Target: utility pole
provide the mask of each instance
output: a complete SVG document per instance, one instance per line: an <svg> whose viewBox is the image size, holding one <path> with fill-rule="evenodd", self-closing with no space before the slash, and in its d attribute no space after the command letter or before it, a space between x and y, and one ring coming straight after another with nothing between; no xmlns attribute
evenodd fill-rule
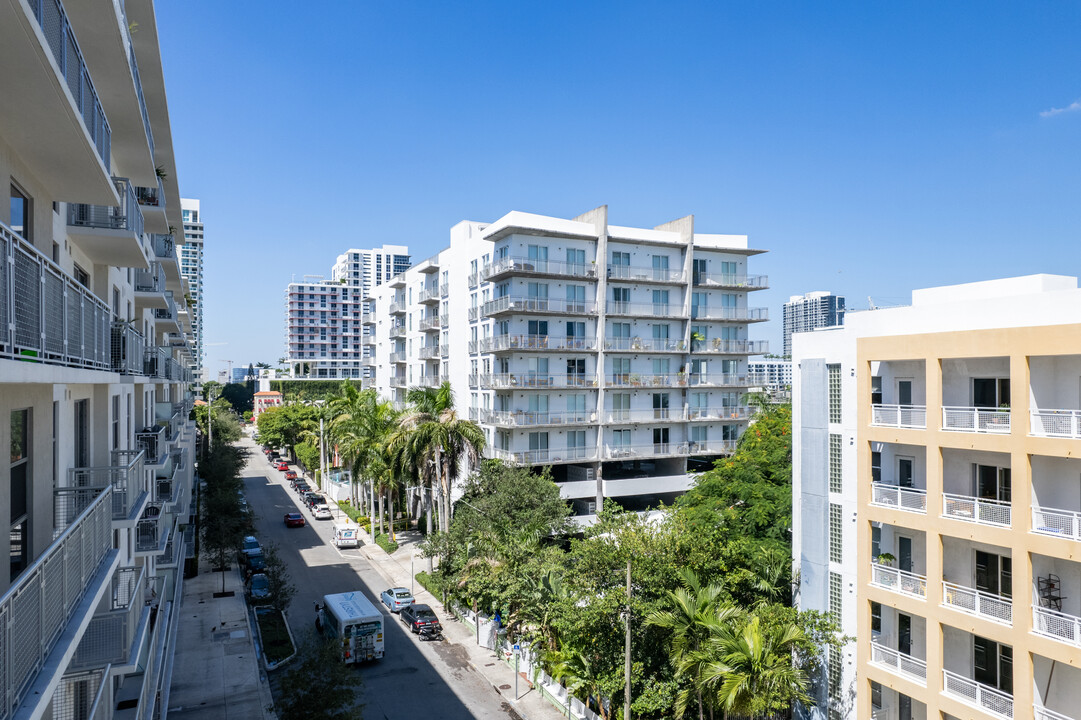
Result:
<svg viewBox="0 0 1081 720"><path fill-rule="evenodd" d="M631 584L631 561L628 557L626 573L626 585L627 603L625 613L625 626L626 630L625 641L625 707L624 720L631 720L631 673L632 669L631 656L631 595L632 591Z"/></svg>
<svg viewBox="0 0 1081 720"><path fill-rule="evenodd" d="M321 416L320 419L320 480L319 484L321 489L325 488L326 470L325 461L324 438L324 420Z"/></svg>

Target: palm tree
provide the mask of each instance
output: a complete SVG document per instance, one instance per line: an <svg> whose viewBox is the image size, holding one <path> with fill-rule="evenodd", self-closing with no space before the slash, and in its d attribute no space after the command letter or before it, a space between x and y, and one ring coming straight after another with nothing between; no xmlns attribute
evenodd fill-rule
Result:
<svg viewBox="0 0 1081 720"><path fill-rule="evenodd" d="M682 572L683 586L667 593L671 610L655 610L646 617L646 624L671 630L671 655L674 666L680 667L688 657L699 652L704 643L710 639L713 623L717 621L729 621L739 615L739 610L730 605L718 606L724 588L718 583L703 586L693 571L686 569ZM694 677L693 690L697 700L699 719L704 720L704 705L700 681L701 667L697 664L690 668ZM692 693L688 690L680 693L676 708L677 716L684 716Z"/></svg>
<svg viewBox="0 0 1081 720"><path fill-rule="evenodd" d="M398 422L398 414L389 401L380 401L374 390L359 391L350 384L343 384L341 397L331 402L330 408L334 416L331 425L338 440L341 453L351 467L354 483L361 479L367 480L371 486L372 505L369 509L374 529L375 513L374 497L377 482L387 483L382 476L390 466L388 442Z"/></svg>
<svg viewBox="0 0 1081 720"><path fill-rule="evenodd" d="M684 660L682 667L700 666L700 681L703 691L713 693L726 714L767 717L798 702L809 702L807 675L792 663L795 652L806 640L802 629L795 623L763 627L756 614L742 628L734 629L731 623L713 625L714 634L705 648Z"/></svg>
<svg viewBox="0 0 1081 720"><path fill-rule="evenodd" d="M607 720L608 712L603 701L603 691L601 677L590 660L583 653L574 651L550 653L548 657L549 674L557 681L562 681L566 687L569 695L574 695L580 690L585 690L587 707L591 700L595 700L601 719Z"/></svg>

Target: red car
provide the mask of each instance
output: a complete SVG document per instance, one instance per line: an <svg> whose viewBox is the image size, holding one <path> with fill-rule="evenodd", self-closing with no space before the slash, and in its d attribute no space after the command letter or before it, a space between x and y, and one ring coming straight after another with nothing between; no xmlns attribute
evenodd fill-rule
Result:
<svg viewBox="0 0 1081 720"><path fill-rule="evenodd" d="M285 471L289 470L288 465L285 461L279 461L275 466L276 469L280 471Z"/></svg>
<svg viewBox="0 0 1081 720"><path fill-rule="evenodd" d="M297 512L292 512L284 514L284 520L285 526L289 528L298 527L305 527L305 520L301 513Z"/></svg>
<svg viewBox="0 0 1081 720"><path fill-rule="evenodd" d="M297 477L297 473L292 470L288 470L284 476L286 480L295 480Z"/></svg>

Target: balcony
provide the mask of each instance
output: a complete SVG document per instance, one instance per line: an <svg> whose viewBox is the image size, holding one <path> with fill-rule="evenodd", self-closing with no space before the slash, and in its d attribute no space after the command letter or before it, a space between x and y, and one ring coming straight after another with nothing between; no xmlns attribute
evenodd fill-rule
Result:
<svg viewBox="0 0 1081 720"><path fill-rule="evenodd" d="M1074 511L1040 507L1035 505L1032 509L1032 532L1045 535L1049 535L1081 542L1081 513Z"/></svg>
<svg viewBox="0 0 1081 720"><path fill-rule="evenodd" d="M390 387L395 388L403 388L408 387L406 378L402 377L394 376L389 379L389 383Z"/></svg>
<svg viewBox="0 0 1081 720"><path fill-rule="evenodd" d="M1006 625L1012 625L1012 599L1005 596L995 595L953 583L943 581L943 605L947 606L964 613L981 617L987 620Z"/></svg>
<svg viewBox="0 0 1081 720"><path fill-rule="evenodd" d="M692 279L695 286L711 288L745 290L749 291L765 289L769 287L768 282L768 277L764 275L743 275L719 273L701 273L695 272Z"/></svg>
<svg viewBox="0 0 1081 720"><path fill-rule="evenodd" d="M469 274L467 280L469 289L477 288L479 279L477 271Z"/></svg>
<svg viewBox="0 0 1081 720"><path fill-rule="evenodd" d="M741 388L750 387L755 384L755 377L748 374L713 374L691 373L685 375L677 373L675 385L681 387L728 387Z"/></svg>
<svg viewBox="0 0 1081 720"><path fill-rule="evenodd" d="M499 259L483 268L480 273L480 279L487 281L493 281L510 276L541 277L586 278L591 279L596 278L596 267L594 263L569 263L553 260L516 257L508 257Z"/></svg>
<svg viewBox="0 0 1081 720"><path fill-rule="evenodd" d="M521 465L528 465L547 464L593 460L596 456L596 447L574 447L572 448L546 449L523 451L516 452L497 448L491 448L492 457L501 460Z"/></svg>
<svg viewBox="0 0 1081 720"><path fill-rule="evenodd" d="M419 323L419 329L423 332L428 332L437 331L440 329L441 321L440 316L435 315L433 316L428 316L421 319Z"/></svg>
<svg viewBox="0 0 1081 720"><path fill-rule="evenodd" d="M392 339L406 338L406 329L404 325L396 325L392 326L389 332L389 337Z"/></svg>
<svg viewBox="0 0 1081 720"><path fill-rule="evenodd" d="M967 704L995 715L1012 720L1013 716L1013 700L1012 696L997 689L967 678L957 673L943 669L943 693Z"/></svg>
<svg viewBox="0 0 1081 720"><path fill-rule="evenodd" d="M135 269L133 283L137 308L161 308L166 307L165 297L167 281L164 269L159 261L150 261L148 269Z"/></svg>
<svg viewBox="0 0 1081 720"><path fill-rule="evenodd" d="M1056 712L1044 707L1034 704L1033 708L1035 720L1075 720L1072 717Z"/></svg>
<svg viewBox="0 0 1081 720"><path fill-rule="evenodd" d="M686 341L663 338L623 338L608 337L604 341L604 347L606 351L617 352L686 352Z"/></svg>
<svg viewBox="0 0 1081 720"><path fill-rule="evenodd" d="M1010 410L980 407L942 407L942 426L943 430L962 432L1002 434L1008 434L1010 430Z"/></svg>
<svg viewBox="0 0 1081 720"><path fill-rule="evenodd" d="M750 418L756 413L756 408L748 406L737 406L703 407L688 407L686 417L689 422L710 422L717 421L728 422L745 420Z"/></svg>
<svg viewBox="0 0 1081 720"><path fill-rule="evenodd" d="M902 510L920 514L926 514L927 497L926 490L889 484L881 482L873 482L871 486L872 490L872 496L870 504L876 506Z"/></svg>
<svg viewBox="0 0 1081 720"><path fill-rule="evenodd" d="M397 314L404 314L406 310L405 303L403 302L393 302L389 307L389 311L392 315Z"/></svg>
<svg viewBox="0 0 1081 720"><path fill-rule="evenodd" d="M5 99L0 109L0 126L5 127L7 136L26 139L20 144L19 153L22 166L35 169L36 180L48 188L48 194L57 197L78 197L106 202L113 196L109 183L112 131L63 4L57 0L30 0L5 8L0 18L0 40L5 66L20 68L19 82L6 85Z"/></svg>
<svg viewBox="0 0 1081 720"><path fill-rule="evenodd" d="M166 215L166 200L162 180L159 176L156 185L151 187L135 187L136 199L144 215L144 220L147 230L153 233L166 233L169 227Z"/></svg>
<svg viewBox="0 0 1081 720"><path fill-rule="evenodd" d="M1011 504L1007 502L949 493L943 493L943 516L967 522L998 527L1011 527Z"/></svg>
<svg viewBox="0 0 1081 720"><path fill-rule="evenodd" d="M734 451L736 440L719 440L717 441L694 441L678 443L673 442L665 443L653 443L634 445L610 446L606 445L604 449L604 458L612 460L625 460L655 457L674 457L692 455L713 455L728 454Z"/></svg>
<svg viewBox="0 0 1081 720"><path fill-rule="evenodd" d="M112 464L105 466L68 468L68 487L55 489L58 506L56 514L58 523L62 525L80 513L98 493L111 486L112 520L122 522L132 521L141 511L147 497L143 475L145 455L141 449L112 451L111 456Z"/></svg>
<svg viewBox="0 0 1081 720"><path fill-rule="evenodd" d="M872 409L872 416L871 425L876 426L913 429L926 429L926 406L873 404Z"/></svg>
<svg viewBox="0 0 1081 720"><path fill-rule="evenodd" d="M509 388L532 389L563 388L595 388L597 384L597 375L587 374L545 375L530 373L497 373L479 375L480 386L485 389L500 389Z"/></svg>
<svg viewBox="0 0 1081 720"><path fill-rule="evenodd" d="M67 641L96 606L111 578L118 553L112 548L112 530L110 515L112 503L111 490L107 488L88 504L0 598L0 646L6 650L5 662L0 665L0 717L12 717L25 701L31 707L45 701L46 693L66 664L63 659L68 650Z"/></svg>
<svg viewBox="0 0 1081 720"><path fill-rule="evenodd" d="M1045 437L1077 439L1081 438L1081 411L1077 410L1059 409L1055 410L1047 409L1034 409L1029 411L1031 416L1030 434L1034 436Z"/></svg>
<svg viewBox="0 0 1081 720"><path fill-rule="evenodd" d="M524 313L566 315L592 315L597 312L597 303L582 301L545 298L519 297L506 296L483 304L481 314L489 317L504 314Z"/></svg>
<svg viewBox="0 0 1081 720"><path fill-rule="evenodd" d="M871 646L870 662L895 674L913 681L922 686L926 687L927 668L926 661L896 650L884 646L872 641Z"/></svg>
<svg viewBox="0 0 1081 720"><path fill-rule="evenodd" d="M70 665L70 670L84 670L104 667L111 664L124 666L135 664L137 649L135 642L141 628L145 631L150 612L144 598L146 579L144 566L116 568L109 589L107 608L95 614L75 652Z"/></svg>
<svg viewBox="0 0 1081 720"><path fill-rule="evenodd" d="M912 572L872 562L870 585L905 595L925 599L927 584L926 577Z"/></svg>
<svg viewBox="0 0 1081 720"><path fill-rule="evenodd" d="M62 365L108 371L112 369L110 347L110 311L107 305L5 225L0 222L0 358L14 359L30 364Z"/></svg>
<svg viewBox="0 0 1081 720"><path fill-rule="evenodd" d="M494 426L507 428L524 427L555 426L573 424L590 424L595 422L595 412L546 412L515 410L502 411L484 410L479 415L480 420Z"/></svg>
<svg viewBox="0 0 1081 720"><path fill-rule="evenodd" d="M480 308L478 307L469 307L467 313L469 322L474 322L478 321Z"/></svg>
<svg viewBox="0 0 1081 720"><path fill-rule="evenodd" d="M165 304L165 308L156 308L153 313L156 323L156 329L167 332L183 332L180 322L177 307L175 303L172 291L168 291L164 294Z"/></svg>
<svg viewBox="0 0 1081 720"><path fill-rule="evenodd" d="M111 665L97 670L67 673L61 678L44 716L56 720L66 720L70 717L84 718L88 720L110 720L112 713L110 703L112 683L108 682L111 670ZM74 714L65 716L60 708L72 708Z"/></svg>
<svg viewBox="0 0 1081 720"><path fill-rule="evenodd" d="M403 351L395 352L390 354L390 362L396 364L403 363L407 363L407 353Z"/></svg>
<svg viewBox="0 0 1081 720"><path fill-rule="evenodd" d="M742 308L710 307L701 305L691 307L691 319L745 323L764 322L769 320L768 308Z"/></svg>
<svg viewBox="0 0 1081 720"><path fill-rule="evenodd" d="M422 289L418 295L418 302L422 304L438 304L440 300L440 288L437 286Z"/></svg>
<svg viewBox="0 0 1081 720"><path fill-rule="evenodd" d="M120 201L120 206L107 206L72 203L68 205L68 234L78 242L80 248L96 263L119 267L147 267L147 260L142 238L144 227L143 217L137 202L133 186L126 178L113 178Z"/></svg>
<svg viewBox="0 0 1081 720"><path fill-rule="evenodd" d="M609 301L606 305L606 313L611 316L630 317L655 317L660 318L685 317L682 304L662 303L638 303Z"/></svg>
<svg viewBox="0 0 1081 720"><path fill-rule="evenodd" d="M163 527L163 504L158 502L149 502L135 528L135 542L134 549L136 554L153 555L161 554L164 550L168 534Z"/></svg>
<svg viewBox="0 0 1081 720"><path fill-rule="evenodd" d="M1081 647L1081 618L1046 607L1033 606L1033 632L1055 639L1074 646Z"/></svg>
<svg viewBox="0 0 1081 720"><path fill-rule="evenodd" d="M609 280L629 281L639 283L654 283L671 285L676 284L683 285L686 280L686 273L681 269L657 268L640 266L618 265L608 265L607 272Z"/></svg>
<svg viewBox="0 0 1081 720"><path fill-rule="evenodd" d="M682 422L687 420L687 412L682 408L654 408L656 409L633 410L608 410L602 417L606 423L631 423L635 424L646 423L651 424L655 423L660 424L672 422Z"/></svg>
<svg viewBox="0 0 1081 720"><path fill-rule="evenodd" d="M492 337L484 338L478 342L481 352L530 351L592 351L596 349L596 341L592 338L539 335L499 335Z"/></svg>
<svg viewBox="0 0 1081 720"><path fill-rule="evenodd" d="M749 355L766 354L769 350L768 341L735 340L725 340L718 338L710 340L691 340L690 351L696 354L716 354Z"/></svg>
<svg viewBox="0 0 1081 720"><path fill-rule="evenodd" d="M162 465L166 460L166 442L167 436L166 429L161 426L153 426L135 434L136 447L144 452L146 465Z"/></svg>
<svg viewBox="0 0 1081 720"><path fill-rule="evenodd" d="M440 347L437 343L433 345L427 345L420 348L419 353L419 358L427 360L438 359L440 351Z"/></svg>
<svg viewBox="0 0 1081 720"><path fill-rule="evenodd" d="M437 375L422 375L417 382L418 386L429 388L438 388L445 379L441 376Z"/></svg>

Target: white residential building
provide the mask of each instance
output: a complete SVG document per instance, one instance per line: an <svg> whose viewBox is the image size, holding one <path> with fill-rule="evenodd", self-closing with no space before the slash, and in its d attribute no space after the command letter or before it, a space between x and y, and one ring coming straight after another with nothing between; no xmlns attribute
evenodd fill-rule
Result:
<svg viewBox="0 0 1081 720"><path fill-rule="evenodd" d="M814 291L801 296L791 296L789 301L783 305L783 357L790 357L792 353L792 334L802 332L808 332L819 328L843 325L845 308L845 298L825 291Z"/></svg>
<svg viewBox="0 0 1081 720"><path fill-rule="evenodd" d="M1074 277L1039 275L914 291L911 306L849 314L844 327L794 336L794 554L800 580L799 607L834 613L852 644L831 659L814 715L888 720L974 718L1062 720L1081 716L1081 561L1081 295Z"/></svg>
<svg viewBox="0 0 1081 720"><path fill-rule="evenodd" d="M792 364L790 360L778 358L763 358L749 362L749 371L758 385L770 391L783 391L791 387L792 379Z"/></svg>
<svg viewBox="0 0 1081 720"><path fill-rule="evenodd" d="M594 516L607 496L634 510L670 500L690 487L689 470L709 467L712 459L730 452L750 417L742 397L749 386L747 356L766 352L766 342L750 339L749 327L768 318L766 309L749 306L753 291L767 287L765 276L748 274L748 257L764 252L748 248L746 236L696 233L691 216L651 229L609 226L606 206L569 220L513 211L493 223L462 222L452 228L449 247L375 290L373 311L375 384L381 394L402 403L408 388L451 382L459 411L483 425L490 456L529 466L547 466L580 516Z"/></svg>
<svg viewBox="0 0 1081 720"><path fill-rule="evenodd" d="M203 324L204 306L204 226L199 199L181 198L181 206L184 235L184 243L179 246L181 273L188 283L192 324L194 350L192 370L197 380L203 380L204 346Z"/></svg>
<svg viewBox="0 0 1081 720"><path fill-rule="evenodd" d="M326 379L366 377L366 368L371 367L370 352L366 361L362 343L371 294L375 288L408 268L410 261L407 246L385 245L376 249L352 249L337 257L330 281L321 276L305 276L303 282L289 283L286 293L286 360L294 378Z"/></svg>
<svg viewBox="0 0 1081 720"><path fill-rule="evenodd" d="M0 181L9 190L10 202L0 205L0 441L8 451L0 467L0 554L9 556L9 571L0 573L0 715L1 719L165 717L169 704L169 682L182 586L193 474L194 425L190 420L191 321L171 227L181 227L180 202L153 3L100 3L18 0L0 4Z"/></svg>

